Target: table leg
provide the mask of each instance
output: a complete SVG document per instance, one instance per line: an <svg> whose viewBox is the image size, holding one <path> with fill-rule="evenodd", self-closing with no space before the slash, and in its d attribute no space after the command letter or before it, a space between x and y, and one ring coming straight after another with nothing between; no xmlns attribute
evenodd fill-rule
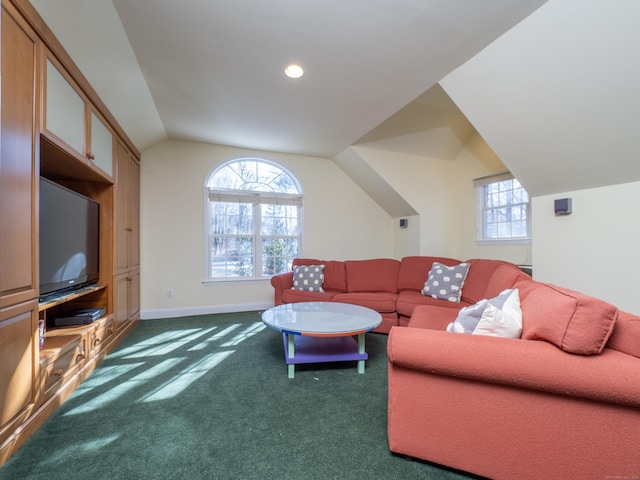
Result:
<svg viewBox="0 0 640 480"><path fill-rule="evenodd" d="M288 347L287 352L288 350L288 358L294 358L295 354L295 344L294 340L295 336L289 333L287 335ZM288 364L288 378L294 378L295 374L295 364Z"/></svg>
<svg viewBox="0 0 640 480"><path fill-rule="evenodd" d="M358 335L358 353L362 355L365 351L365 334L363 333ZM359 374L363 374L365 370L365 362L364 360L360 360L359 359L357 369L358 367L358 372Z"/></svg>

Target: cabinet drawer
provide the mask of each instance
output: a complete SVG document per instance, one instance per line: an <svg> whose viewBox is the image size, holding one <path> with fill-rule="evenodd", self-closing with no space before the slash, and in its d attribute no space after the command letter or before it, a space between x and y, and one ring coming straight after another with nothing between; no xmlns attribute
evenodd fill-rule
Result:
<svg viewBox="0 0 640 480"><path fill-rule="evenodd" d="M46 367L44 371L44 388L45 398L47 398L61 385L63 380L75 374L81 366L86 356L86 344L83 337L69 349L63 352L48 365Z"/></svg>
<svg viewBox="0 0 640 480"><path fill-rule="evenodd" d="M114 337L114 325L113 316L110 316L108 319L97 324L95 329L90 333L90 343L93 354L94 353L103 349L111 342Z"/></svg>

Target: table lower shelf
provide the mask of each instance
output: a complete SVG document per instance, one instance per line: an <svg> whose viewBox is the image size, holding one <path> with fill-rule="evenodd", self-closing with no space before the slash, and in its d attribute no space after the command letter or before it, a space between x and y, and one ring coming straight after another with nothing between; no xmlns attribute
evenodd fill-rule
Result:
<svg viewBox="0 0 640 480"><path fill-rule="evenodd" d="M364 350L364 334L358 335L358 341L350 336L331 337L323 336L319 337L311 336L306 336L283 333L283 338L286 364L289 366L289 378L294 378L295 364L333 362L344 361L358 361L358 373L364 373L364 361L368 359L368 355ZM293 342L293 348L291 348L291 342Z"/></svg>

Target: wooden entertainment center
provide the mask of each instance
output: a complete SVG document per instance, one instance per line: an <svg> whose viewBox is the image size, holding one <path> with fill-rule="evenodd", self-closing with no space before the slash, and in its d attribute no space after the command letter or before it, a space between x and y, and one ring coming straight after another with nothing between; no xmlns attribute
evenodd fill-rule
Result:
<svg viewBox="0 0 640 480"><path fill-rule="evenodd" d="M139 318L139 152L28 0L2 0L1 32L0 177L0 466L4 463L55 410L131 330ZM100 206L99 280L96 284L39 301L39 176L43 176L98 202ZM107 313L90 324L53 328L50 319L76 309L103 307ZM47 323L44 342L40 349L39 328L40 319Z"/></svg>

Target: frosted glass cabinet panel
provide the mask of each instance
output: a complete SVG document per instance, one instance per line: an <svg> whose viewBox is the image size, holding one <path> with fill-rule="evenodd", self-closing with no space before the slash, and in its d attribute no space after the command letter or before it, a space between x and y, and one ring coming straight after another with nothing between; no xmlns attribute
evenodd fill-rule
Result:
<svg viewBox="0 0 640 480"><path fill-rule="evenodd" d="M91 114L91 147L90 158L93 164L98 167L110 176L113 176L113 136L111 132L93 111Z"/></svg>
<svg viewBox="0 0 640 480"><path fill-rule="evenodd" d="M85 102L58 70L51 62L47 60L46 105L46 129L62 140L79 153L84 156L85 126Z"/></svg>

